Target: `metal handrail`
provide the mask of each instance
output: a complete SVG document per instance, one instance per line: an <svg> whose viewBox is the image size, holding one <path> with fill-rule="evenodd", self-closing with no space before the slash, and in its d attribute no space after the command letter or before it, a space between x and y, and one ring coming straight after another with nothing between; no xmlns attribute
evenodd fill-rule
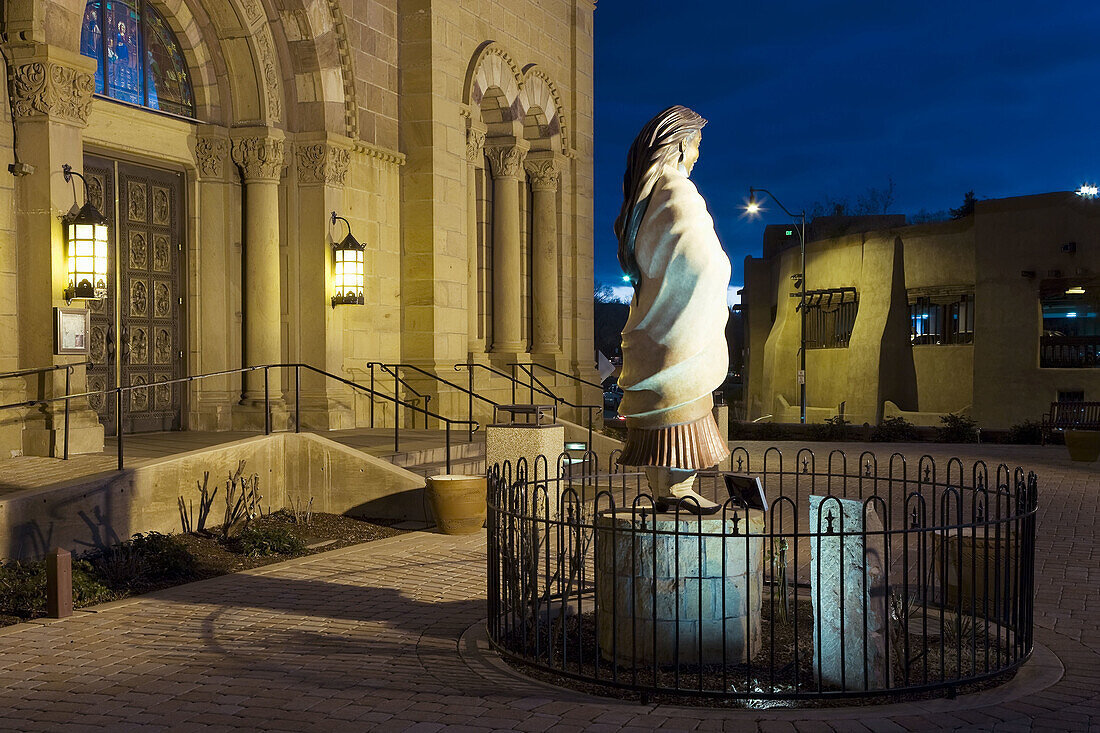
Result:
<svg viewBox="0 0 1100 733"><path fill-rule="evenodd" d="M535 376L533 367L539 366L552 372L576 379L578 381L585 381L554 369L533 362L529 364L523 363L512 363L508 364L513 368L513 374L517 367L526 373L531 381L526 386L534 393L534 382L538 382L541 387L548 389L544 383ZM575 409L587 409L588 421L588 445L592 446L593 422L593 410L602 410L604 405L586 405L573 403L563 398L553 395L558 402Z"/></svg>
<svg viewBox="0 0 1100 733"><path fill-rule="evenodd" d="M408 391L413 393L417 399L423 399L425 404L425 408L429 407L432 395L426 395L420 392L413 387L406 381L401 379L393 365L376 362L368 362L366 366L371 371L372 390L373 388L373 371L376 366L393 376L395 381L394 388L395 395L397 392L397 385L400 384ZM425 415L425 429L427 429L427 415ZM373 399L372 401L372 415L373 413ZM411 401L416 405L416 400Z"/></svg>
<svg viewBox="0 0 1100 733"><path fill-rule="evenodd" d="M603 390L602 384L599 384L585 380L575 375L558 370L537 362L532 362L531 366L540 368L546 371L559 375L564 376L576 382Z"/></svg>
<svg viewBox="0 0 1100 733"><path fill-rule="evenodd" d="M93 361L83 361L45 367L31 368L0 374L0 380L42 374L63 369L65 370L65 396L69 395L73 370L79 366L88 367L93 365ZM66 398L64 408L64 434L63 459L68 459L69 451L69 429L70 417L69 400Z"/></svg>
<svg viewBox="0 0 1100 733"><path fill-rule="evenodd" d="M76 367L82 366L86 367L94 365L92 361L85 361L83 362L76 362L65 364L53 365L45 367L31 368L4 373L0 373L0 380L4 379L21 377L26 376L64 369L71 370Z"/></svg>
<svg viewBox="0 0 1100 733"><path fill-rule="evenodd" d="M272 433L270 384L269 375L270 369L295 369L294 433L301 433L300 407L301 403L301 370L305 369L371 395L390 399L394 405L394 451L399 451L400 431L400 408L404 407L445 423L446 444L446 469L449 474L451 467L451 426L455 424L469 424L471 434L479 428L477 421L451 419L437 414L419 406L399 399L397 395L388 396L352 381L304 363L275 363L212 372L145 384L136 384L86 392L50 398L29 400L0 406L0 410L46 405L64 400L66 410L65 435L65 458L68 458L68 434L69 430L68 413L70 400L114 393L116 402L115 421L117 444L118 470L124 470L123 394L136 390L161 387L215 377L253 372L262 369L264 373L265 436Z"/></svg>
<svg viewBox="0 0 1100 733"><path fill-rule="evenodd" d="M455 364L454 369L458 371L465 367L470 371L472 380L472 373L474 368L481 368L492 374L503 377L511 382L511 390L512 402L516 403L516 386L524 387L525 386L532 390L532 399L535 391L560 403L564 403L563 399L559 397L551 391L542 389L534 389L529 385L525 385L516 378L514 374L510 375L486 364L474 362L463 363Z"/></svg>

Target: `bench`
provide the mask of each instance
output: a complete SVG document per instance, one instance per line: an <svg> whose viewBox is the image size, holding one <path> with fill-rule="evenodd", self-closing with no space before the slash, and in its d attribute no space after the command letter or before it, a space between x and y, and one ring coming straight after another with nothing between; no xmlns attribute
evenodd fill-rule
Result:
<svg viewBox="0 0 1100 733"><path fill-rule="evenodd" d="M1100 402L1069 401L1051 402L1050 412L1042 417L1043 440L1055 430L1100 430Z"/></svg>

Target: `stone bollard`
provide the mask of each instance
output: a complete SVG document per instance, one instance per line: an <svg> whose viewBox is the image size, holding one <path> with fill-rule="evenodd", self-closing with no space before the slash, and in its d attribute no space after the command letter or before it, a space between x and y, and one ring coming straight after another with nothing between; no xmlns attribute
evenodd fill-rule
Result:
<svg viewBox="0 0 1100 733"><path fill-rule="evenodd" d="M72 571L71 554L66 550L57 548L47 555L46 560L47 588L47 615L51 618L63 618L70 617L73 612L72 585Z"/></svg>

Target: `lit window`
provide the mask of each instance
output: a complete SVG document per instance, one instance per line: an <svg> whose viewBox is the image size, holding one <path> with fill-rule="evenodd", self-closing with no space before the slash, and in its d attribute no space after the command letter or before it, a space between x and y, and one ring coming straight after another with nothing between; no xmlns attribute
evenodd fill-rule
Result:
<svg viewBox="0 0 1100 733"><path fill-rule="evenodd" d="M118 100L176 114L193 117L196 112L190 78L178 41L161 14L143 0L90 0L86 6L81 35L81 53L98 61L95 77L96 92Z"/></svg>
<svg viewBox="0 0 1100 733"><path fill-rule="evenodd" d="M974 296L967 294L942 298L919 297L910 302L911 342L916 345L933 345L972 344L974 339Z"/></svg>

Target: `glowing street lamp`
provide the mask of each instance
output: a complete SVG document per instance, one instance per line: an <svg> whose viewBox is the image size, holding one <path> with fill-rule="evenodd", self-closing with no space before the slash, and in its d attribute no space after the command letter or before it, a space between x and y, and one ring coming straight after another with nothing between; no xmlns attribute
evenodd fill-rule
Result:
<svg viewBox="0 0 1100 733"><path fill-rule="evenodd" d="M88 199L88 183L80 173L74 172L69 164L63 164L64 181L72 183L72 176L79 177L84 185L85 203L79 210L64 217L68 270L67 286L64 291L64 298L69 302L78 299L102 299L107 297L108 247L108 230L106 217L98 211ZM76 206L75 182L74 185L74 210Z"/></svg>
<svg viewBox="0 0 1100 733"><path fill-rule="evenodd" d="M800 331L799 370L798 376L800 396L800 422L805 425L807 417L806 373L806 252L805 229L805 211L795 214L790 211L768 190L750 187L746 213L750 215L756 215L762 210L756 194L760 193L769 196L784 212L798 223L796 227L800 238L801 258L801 265L800 272L793 277L799 290Z"/></svg>
<svg viewBox="0 0 1100 733"><path fill-rule="evenodd" d="M364 304L365 275L364 264L364 246L352 236L350 224L346 218L338 216L334 210L331 214L331 224L335 225L337 220L343 221L348 228L348 234L338 243L333 243L334 262L332 307L339 305Z"/></svg>

